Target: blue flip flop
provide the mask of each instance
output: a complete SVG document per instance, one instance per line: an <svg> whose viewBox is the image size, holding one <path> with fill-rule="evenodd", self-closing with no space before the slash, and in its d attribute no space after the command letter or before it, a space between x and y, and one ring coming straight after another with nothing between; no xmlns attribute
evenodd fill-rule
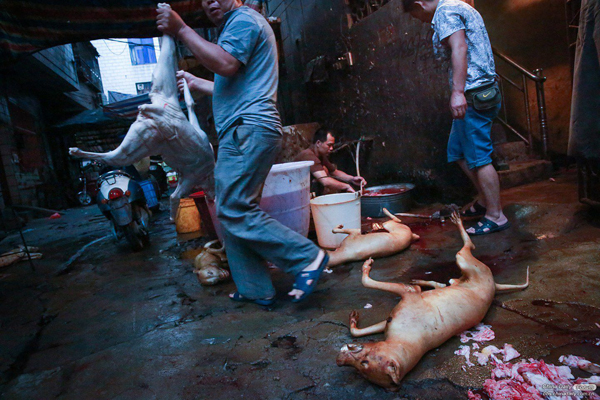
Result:
<svg viewBox="0 0 600 400"><path fill-rule="evenodd" d="M485 217L484 217L473 227L475 230L473 233L467 232L469 235L474 236L484 235L502 231L509 228L511 225L509 221L502 225L497 224Z"/></svg>
<svg viewBox="0 0 600 400"><path fill-rule="evenodd" d="M232 301L248 303L253 303L262 306L269 306L274 304L275 302L275 297L274 297L270 299L251 299L243 297L239 292L235 292L230 298Z"/></svg>
<svg viewBox="0 0 600 400"><path fill-rule="evenodd" d="M329 257L326 251L324 257L318 269L311 271L301 272L296 275L296 279L293 288L296 289L304 291L300 298L293 298L291 301L295 303L300 302L307 298L312 292L329 261ZM307 282L312 279L312 283L309 285Z"/></svg>

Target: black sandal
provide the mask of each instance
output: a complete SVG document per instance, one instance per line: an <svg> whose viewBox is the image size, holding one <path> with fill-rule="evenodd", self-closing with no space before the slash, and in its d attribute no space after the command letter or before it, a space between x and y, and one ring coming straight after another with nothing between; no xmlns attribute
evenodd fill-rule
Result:
<svg viewBox="0 0 600 400"><path fill-rule="evenodd" d="M499 225L492 221L484 217L474 226L472 228L475 230L472 232L466 232L472 236L477 236L489 234L502 231L509 228L511 225L509 221L508 221L502 225Z"/></svg>
<svg viewBox="0 0 600 400"><path fill-rule="evenodd" d="M472 206L462 212L462 217L472 217L483 216L487 213L487 208L483 206L476 201ZM473 210L475 211L471 211L471 207Z"/></svg>

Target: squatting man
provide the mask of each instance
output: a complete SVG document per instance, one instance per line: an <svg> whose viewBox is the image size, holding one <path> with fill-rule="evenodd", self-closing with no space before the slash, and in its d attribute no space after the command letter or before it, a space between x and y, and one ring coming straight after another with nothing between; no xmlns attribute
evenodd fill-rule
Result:
<svg viewBox="0 0 600 400"><path fill-rule="evenodd" d="M353 185L358 187L367 185L366 180L359 176L352 176L340 170L333 164L329 160L329 156L333 150L335 142L335 136L333 131L322 127L317 130L313 138L311 146L301 152L296 156L295 161L313 161L310 171L314 179L315 185L311 185L311 191L316 192L318 195L341 192L355 192Z"/></svg>

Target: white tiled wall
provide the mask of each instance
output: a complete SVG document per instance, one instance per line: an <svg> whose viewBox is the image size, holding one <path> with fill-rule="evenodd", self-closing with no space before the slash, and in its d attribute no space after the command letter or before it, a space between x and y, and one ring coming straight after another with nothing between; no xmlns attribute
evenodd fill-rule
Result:
<svg viewBox="0 0 600 400"><path fill-rule="evenodd" d="M135 83L148 82L152 80L152 72L157 64L133 65L132 66L128 43L126 38L121 39L106 39L96 40L91 42L100 55L99 59L99 64L102 80L104 90L104 94L108 97L108 91L113 91L123 93L137 95ZM153 38L156 57L157 61L160 54L159 42L158 38Z"/></svg>

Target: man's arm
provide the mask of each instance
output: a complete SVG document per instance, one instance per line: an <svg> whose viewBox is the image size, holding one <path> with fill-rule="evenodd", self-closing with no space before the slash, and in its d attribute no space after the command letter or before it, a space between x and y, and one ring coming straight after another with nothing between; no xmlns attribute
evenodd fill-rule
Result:
<svg viewBox="0 0 600 400"><path fill-rule="evenodd" d="M185 23L177 13L169 8L159 8L157 11L157 27L159 31L172 36L183 42L187 46L198 61L211 71L222 76L231 77L237 72L241 65L240 61L227 52L221 47L206 40L201 37L188 26Z"/></svg>
<svg viewBox="0 0 600 400"><path fill-rule="evenodd" d="M450 109L454 119L463 119L466 113L467 107L466 99L464 93L467 74L467 55L468 47L466 41L465 31L462 29L455 32L447 38L448 44L451 49L451 53L452 70L453 74L452 81L453 86L450 101Z"/></svg>
<svg viewBox="0 0 600 400"><path fill-rule="evenodd" d="M336 169L331 175L337 179L341 180L342 182L351 183L356 185L358 186L362 183L365 187L367 183L365 179L361 177L357 176L353 176L346 173L338 169Z"/></svg>
<svg viewBox="0 0 600 400"><path fill-rule="evenodd" d="M312 174L319 182L321 184L325 187L341 191L344 191L352 193L356 191L348 184L338 181L338 180L328 176L325 171L321 170L322 171L317 171Z"/></svg>
<svg viewBox="0 0 600 400"><path fill-rule="evenodd" d="M214 88L214 82L201 78L195 76L185 71L178 71L176 75L178 87L179 91L183 93L183 79L187 82L190 92L205 95L212 95Z"/></svg>

